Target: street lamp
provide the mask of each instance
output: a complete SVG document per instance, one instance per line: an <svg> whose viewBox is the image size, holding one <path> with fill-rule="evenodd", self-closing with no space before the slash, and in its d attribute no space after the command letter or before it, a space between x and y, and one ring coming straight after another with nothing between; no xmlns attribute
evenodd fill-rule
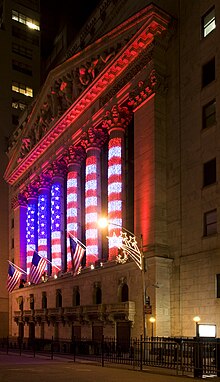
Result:
<svg viewBox="0 0 220 382"><path fill-rule="evenodd" d="M199 334L198 325L199 321L200 323L200 317L199 316L195 316L193 319L194 323L195 321L196 327L196 336L197 338Z"/></svg>
<svg viewBox="0 0 220 382"><path fill-rule="evenodd" d="M152 340L154 336L154 324L156 320L155 317L151 316L153 317L150 317L149 321L151 322L152 334Z"/></svg>
<svg viewBox="0 0 220 382"><path fill-rule="evenodd" d="M141 244L140 249L137 243L137 239L135 234L131 232L124 227L120 225L105 218L99 218L98 224L102 229L112 225L121 229L119 237L113 233L113 237L116 248L117 247L123 251L123 257L120 253L116 259L119 263L125 263L130 256L141 271L142 283L142 298L143 304L142 302L143 328L144 339L146 335L145 308L146 299L145 274L144 276L145 270L145 266L143 250L143 246L142 235L140 236Z"/></svg>

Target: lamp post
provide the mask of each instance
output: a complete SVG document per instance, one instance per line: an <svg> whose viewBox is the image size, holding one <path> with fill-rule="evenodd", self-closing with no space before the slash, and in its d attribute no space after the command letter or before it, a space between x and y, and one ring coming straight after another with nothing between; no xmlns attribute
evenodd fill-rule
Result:
<svg viewBox="0 0 220 382"><path fill-rule="evenodd" d="M151 316L149 320L151 323L152 332L151 330L152 337L152 341L153 340L154 334L154 324L156 320L155 317L152 316L152 318Z"/></svg>
<svg viewBox="0 0 220 382"><path fill-rule="evenodd" d="M194 323L195 321L196 327L196 337L200 336L199 335L199 331L198 328L199 330L198 324L200 321L200 317L199 316L195 316L193 319Z"/></svg>
<svg viewBox="0 0 220 382"><path fill-rule="evenodd" d="M131 257L141 271L142 287L142 311L143 329L143 334L145 339L146 335L146 331L145 310L146 297L145 274L145 264L143 250L143 243L142 234L140 237L141 242L140 249L137 243L137 239L135 233L131 232L124 227L116 223L109 221L105 218L99 218L98 224L101 228L105 228L110 225L117 227L121 229L120 235L117 237L115 234L115 246L122 250L124 257L120 255L117 257L117 261L121 263L125 263L128 257Z"/></svg>

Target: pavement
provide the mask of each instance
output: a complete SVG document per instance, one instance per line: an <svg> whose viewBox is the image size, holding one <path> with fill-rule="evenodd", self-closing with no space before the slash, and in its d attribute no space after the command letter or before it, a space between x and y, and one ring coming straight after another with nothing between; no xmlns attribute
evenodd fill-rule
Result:
<svg viewBox="0 0 220 382"><path fill-rule="evenodd" d="M136 380L139 382L189 382L202 380L187 376L175 375L175 371L166 369L152 368L146 368L142 371L132 368L127 365L105 364L104 368L94 362L77 359L75 363L73 359L65 356L54 356L53 360L49 356L36 355L34 358L33 354L18 354L0 352L0 382L55 382L57 381L66 382L133 382ZM220 377L214 377L212 382L220 382Z"/></svg>

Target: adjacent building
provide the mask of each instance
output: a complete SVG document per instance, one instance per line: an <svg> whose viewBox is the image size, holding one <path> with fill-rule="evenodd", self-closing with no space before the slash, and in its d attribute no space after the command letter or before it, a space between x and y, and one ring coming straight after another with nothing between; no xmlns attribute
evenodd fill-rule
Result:
<svg viewBox="0 0 220 382"><path fill-rule="evenodd" d="M8 207L9 195L9 189L7 184L4 180L4 173L8 162L8 158L6 154L7 150L14 138L12 134L15 134L16 139L20 139L20 129L16 130L19 125L19 117L28 107L32 102L40 86L40 25L39 0L0 0L0 44L1 48L0 79L0 161L0 186L1 194L0 209L1 213L0 224L0 266L1 270L0 285L0 336L8 334L8 295L5 286L8 264L9 254L14 246L13 235L9 237L9 231L13 230L13 223L9 221Z"/></svg>
<svg viewBox="0 0 220 382"><path fill-rule="evenodd" d="M50 72L29 113L25 117L19 137L14 134L8 151L9 161L4 177L9 186L9 242L15 243L10 248L9 259L24 271L22 276L26 281L24 288L17 288L9 295L9 333L11 337L68 339L85 337L97 340L104 336L115 336L120 340L151 333L150 317L155 316L154 333L158 336L195 336L194 316L199 316L202 323L214 323L219 328L220 273L218 219L218 160L219 150L218 115L219 33L218 22L220 8L217 1L158 1L154 2L102 1L68 52L66 60ZM48 261L41 279L37 284L28 282L34 250ZM87 247L76 275L73 267L69 234ZM109 224L104 233L97 224L101 216L107 216Z"/></svg>

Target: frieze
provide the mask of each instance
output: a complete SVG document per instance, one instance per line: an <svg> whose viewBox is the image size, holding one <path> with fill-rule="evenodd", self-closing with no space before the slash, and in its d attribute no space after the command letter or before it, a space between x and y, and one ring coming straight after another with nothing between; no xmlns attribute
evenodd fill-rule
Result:
<svg viewBox="0 0 220 382"><path fill-rule="evenodd" d="M136 74L142 70L147 65L153 65L153 60L152 62L153 56L153 50L150 49L154 47L152 43L149 48L147 54L146 52L140 54L140 60L134 65L133 65L131 69L126 72L121 80L117 82L105 96L101 97L99 103L100 107L102 107L109 102L109 100L113 98L128 82L134 78Z"/></svg>
<svg viewBox="0 0 220 382"><path fill-rule="evenodd" d="M137 107L154 93L159 91L161 95L162 94L166 92L167 88L166 83L164 77L157 73L155 69L153 69L150 73L147 79L138 82L138 84L134 90L129 94L129 98L128 105L132 107L133 109Z"/></svg>
<svg viewBox="0 0 220 382"><path fill-rule="evenodd" d="M94 57L88 61L73 69L61 77L54 80L47 95L44 100L35 121L31 127L30 130L26 136L22 138L20 153L17 163L20 163L33 148L44 136L48 132L51 127L51 123L60 118L65 111L73 104L84 90L89 86L110 60L112 60L115 55L121 48L121 43L115 46L105 50L100 54Z"/></svg>

